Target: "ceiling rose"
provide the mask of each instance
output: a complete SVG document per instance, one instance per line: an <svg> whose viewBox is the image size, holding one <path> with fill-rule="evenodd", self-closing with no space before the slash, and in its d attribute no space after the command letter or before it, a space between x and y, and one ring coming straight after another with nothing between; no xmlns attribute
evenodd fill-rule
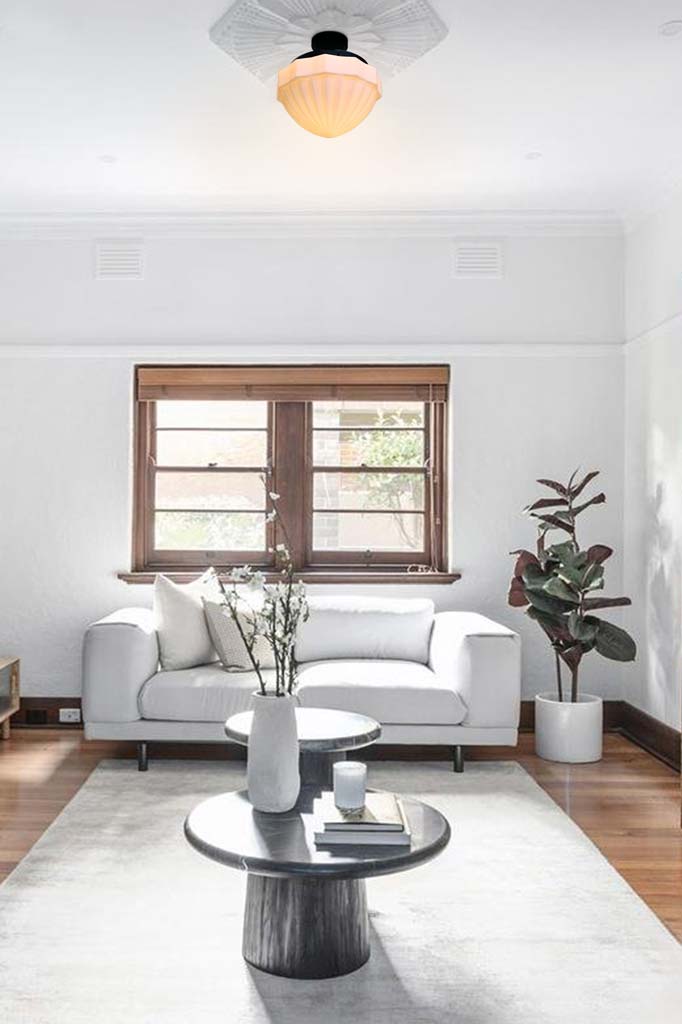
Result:
<svg viewBox="0 0 682 1024"><path fill-rule="evenodd" d="M210 30L211 40L264 83L273 77L285 63L296 57L316 33L328 30L342 31L349 39L351 48L370 57L372 63L386 78L399 73L439 43L447 34L448 30L427 0L237 0Z"/></svg>

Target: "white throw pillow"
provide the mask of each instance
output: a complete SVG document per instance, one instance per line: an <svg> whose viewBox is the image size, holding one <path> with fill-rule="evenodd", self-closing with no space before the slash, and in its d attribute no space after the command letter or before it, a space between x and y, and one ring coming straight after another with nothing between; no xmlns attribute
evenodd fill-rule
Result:
<svg viewBox="0 0 682 1024"><path fill-rule="evenodd" d="M161 665L164 670L180 670L216 661L216 654L207 626L202 603L202 597L218 601L222 593L215 571L211 568L200 577L189 584L178 585L162 574L155 577L153 603L154 621L159 643Z"/></svg>
<svg viewBox="0 0 682 1024"><path fill-rule="evenodd" d="M209 632L220 661L228 671L253 671L253 666L238 627L229 609L224 604L203 598L203 605ZM275 667L274 654L268 641L262 637L258 637L254 646L254 656L262 669L271 669ZM247 601L241 600L238 607L238 614L240 625L247 636L251 636L253 609Z"/></svg>

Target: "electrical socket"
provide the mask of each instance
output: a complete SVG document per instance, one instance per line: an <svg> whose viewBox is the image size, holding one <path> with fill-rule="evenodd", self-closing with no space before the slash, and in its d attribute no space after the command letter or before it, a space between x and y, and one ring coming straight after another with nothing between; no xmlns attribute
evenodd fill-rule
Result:
<svg viewBox="0 0 682 1024"><path fill-rule="evenodd" d="M59 722L61 723L76 724L81 722L81 712L79 708L59 708Z"/></svg>

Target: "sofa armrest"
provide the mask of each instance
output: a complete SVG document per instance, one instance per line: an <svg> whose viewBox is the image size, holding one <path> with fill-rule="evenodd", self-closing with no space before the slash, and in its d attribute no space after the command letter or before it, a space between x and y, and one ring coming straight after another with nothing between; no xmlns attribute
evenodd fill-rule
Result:
<svg viewBox="0 0 682 1024"><path fill-rule="evenodd" d="M436 614L431 640L430 666L439 678L451 684L467 706L467 713L461 725L475 727L498 727L517 728L520 714L520 637L511 630L479 614L463 612L445 612Z"/></svg>
<svg viewBox="0 0 682 1024"><path fill-rule="evenodd" d="M142 686L157 670L159 657L157 635L154 628L152 610L145 608L126 608L111 614L91 625L86 632L83 647L83 696L82 705L84 722L126 722L139 720L138 696Z"/></svg>

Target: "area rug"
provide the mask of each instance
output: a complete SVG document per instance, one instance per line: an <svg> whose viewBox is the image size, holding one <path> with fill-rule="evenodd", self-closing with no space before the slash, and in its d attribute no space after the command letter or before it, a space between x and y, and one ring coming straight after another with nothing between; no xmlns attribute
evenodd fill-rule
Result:
<svg viewBox="0 0 682 1024"><path fill-rule="evenodd" d="M373 952L368 963L352 975L330 981L292 981L266 975L244 964L240 951L245 875L205 860L187 845L182 830L184 816L201 798L245 784L242 764L154 761L146 775L126 761L104 761L0 890L0 1019L6 1024L348 1024L678 1024L682 1016L682 950L676 941L571 821L516 763L468 764L463 775L454 775L447 765L390 763L371 764L371 784L420 796L437 806L450 820L454 834L449 847L434 861L402 874L368 880Z"/></svg>

